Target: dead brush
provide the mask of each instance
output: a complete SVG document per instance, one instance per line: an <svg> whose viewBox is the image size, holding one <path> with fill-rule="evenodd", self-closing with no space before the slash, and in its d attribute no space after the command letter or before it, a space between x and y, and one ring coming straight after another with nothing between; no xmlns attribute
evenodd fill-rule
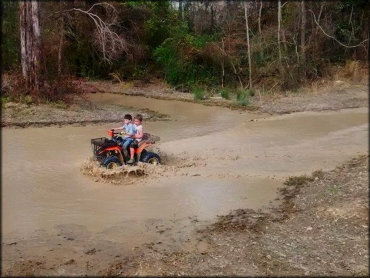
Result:
<svg viewBox="0 0 370 278"><path fill-rule="evenodd" d="M337 77L341 77L353 81L357 82L361 82L368 79L368 69L367 65L358 60L347 60L343 68L340 69L337 74Z"/></svg>
<svg viewBox="0 0 370 278"><path fill-rule="evenodd" d="M22 73L19 71L14 71L10 72L7 72L9 73L3 75L3 78L1 87L2 91L2 95L5 96L9 97L12 101L18 102L22 102L22 100L26 94L25 87L26 89L26 82L24 78L22 77Z"/></svg>
<svg viewBox="0 0 370 278"><path fill-rule="evenodd" d="M75 84L71 78L64 76L58 78L54 80L50 80L45 86L46 87L42 90L42 94L41 96L42 100L54 102L61 101L67 104L71 104L73 102L74 96L78 95L82 96L82 91Z"/></svg>
<svg viewBox="0 0 370 278"><path fill-rule="evenodd" d="M43 86L38 93L32 90L29 94L26 90L26 81L23 77L21 71L12 71L3 76L2 88L2 92L3 96L9 97L11 101L18 102L23 102L27 104L33 103L54 102L62 102L68 105L73 102L74 96L78 95L83 98L84 94L82 90L74 83L71 77L67 76L61 76L55 79L45 80L44 79Z"/></svg>

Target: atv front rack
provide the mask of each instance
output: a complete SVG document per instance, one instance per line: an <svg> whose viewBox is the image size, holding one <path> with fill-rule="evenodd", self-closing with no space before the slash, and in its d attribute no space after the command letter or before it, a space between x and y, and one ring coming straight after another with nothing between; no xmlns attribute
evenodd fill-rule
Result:
<svg viewBox="0 0 370 278"><path fill-rule="evenodd" d="M97 138L91 139L91 141L92 151L95 158L99 158L99 153L101 149L112 146L116 146L117 144L117 143L105 137L100 137L102 138Z"/></svg>

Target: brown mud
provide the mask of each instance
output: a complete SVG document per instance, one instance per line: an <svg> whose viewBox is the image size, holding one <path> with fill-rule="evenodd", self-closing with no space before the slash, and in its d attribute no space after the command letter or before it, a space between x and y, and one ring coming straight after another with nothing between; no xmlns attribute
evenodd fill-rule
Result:
<svg viewBox="0 0 370 278"><path fill-rule="evenodd" d="M85 91L107 93L121 94L131 96L141 96L149 98L165 100L179 100L187 102L200 103L207 106L218 106L236 110L258 111L270 114L282 114L307 111L330 111L348 108L368 107L368 86L366 82L358 83L354 83L350 81L337 80L333 81L319 82L309 88L302 88L297 92L271 93L269 89L265 92L258 92L251 100L250 106L240 106L233 98L229 100L223 98L217 94L204 100L194 100L193 94L176 90L161 82L154 82L147 84L136 85L131 82L123 82L119 83L110 81L81 81L80 85Z"/></svg>
<svg viewBox="0 0 370 278"><path fill-rule="evenodd" d="M2 119L1 123L2 127L22 127L20 128L31 127L60 126L70 125L79 126L94 125L98 124L122 121L124 114L129 113L131 114L142 113L144 120L156 121L161 120L169 120L168 116L148 109L137 110L132 107L128 107L114 104L104 105L89 102L87 99L83 99L76 97L72 105L52 104L32 104L12 103L14 102L5 103L2 109Z"/></svg>
<svg viewBox="0 0 370 278"><path fill-rule="evenodd" d="M318 171L309 176L290 177L281 189L281 204L272 210L262 211L247 209L237 209L213 222L200 220L195 217L176 219L167 222L153 219L145 222L142 226L155 235L155 239L143 245L139 245L129 248L126 243L116 242L102 233L100 238L95 237L81 225L57 226L54 231L42 231L31 239L3 242L4 275L87 275L118 276L137 275L141 276L198 275L323 275L368 276L368 270L368 190L368 156L362 156L348 161L330 172ZM129 233L129 225L126 229L118 228L117 233Z"/></svg>
<svg viewBox="0 0 370 278"><path fill-rule="evenodd" d="M144 121L146 131L162 138L156 145L165 163L156 169L140 165L135 168L122 167L122 173L106 172L85 161L91 156L90 139L103 136L114 123L91 126L73 126L18 129L2 128L3 206L3 274L10 275L157 275L185 274L200 275L243 274L247 275L288 274L363 274L365 269L364 236L367 218L361 218L353 229L351 221L356 217L345 220L338 218L347 215L339 204L349 200L348 209L363 210L363 202L367 198L362 185L367 181L365 157L332 171L336 166L353 157L367 152L368 112L366 108L349 109L321 112L304 112L269 117L265 114L238 111L186 102L151 99L143 97L95 93L89 97L92 103L132 106L139 110L150 109L171 116L169 121ZM335 223L324 215L313 219L316 199L325 209L329 204L338 219ZM350 239L354 244L351 254L346 254L335 239ZM311 178L296 178L283 185L288 177L311 173L322 168ZM316 240L324 247L313 250L309 245ZM327 272L324 267L326 263L333 264ZM277 188L290 188L281 192L279 197ZM119 183L106 182L113 178Z"/></svg>

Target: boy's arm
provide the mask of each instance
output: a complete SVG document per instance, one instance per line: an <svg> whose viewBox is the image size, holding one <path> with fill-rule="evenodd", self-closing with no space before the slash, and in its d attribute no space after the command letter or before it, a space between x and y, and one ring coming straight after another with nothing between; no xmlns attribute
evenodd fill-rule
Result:
<svg viewBox="0 0 370 278"><path fill-rule="evenodd" d="M126 135L129 136L131 137L129 138L135 138L135 128L134 128L127 130Z"/></svg>
<svg viewBox="0 0 370 278"><path fill-rule="evenodd" d="M112 128L115 130L123 130L123 127L119 127L117 128Z"/></svg>
<svg viewBox="0 0 370 278"><path fill-rule="evenodd" d="M140 139L143 137L143 129L141 129L143 128L139 129L137 134L133 136L135 137L133 138Z"/></svg>

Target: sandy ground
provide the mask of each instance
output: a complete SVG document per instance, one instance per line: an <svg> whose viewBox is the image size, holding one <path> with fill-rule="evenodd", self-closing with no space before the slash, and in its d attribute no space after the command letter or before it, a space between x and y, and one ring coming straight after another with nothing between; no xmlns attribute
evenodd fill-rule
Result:
<svg viewBox="0 0 370 278"><path fill-rule="evenodd" d="M333 275L368 276L368 156L361 156L349 161L329 172L317 171L310 176L290 177L281 190L280 206L268 212L239 209L219 218L213 223L206 223L193 218L178 220L172 223L148 222L147 226L164 239L128 250L125 246L107 240L97 240L81 226L55 228L54 233L41 233L30 240L7 242L3 243L3 259L6 266L3 270L4 275L83 275L102 275L106 276L145 275L269 275ZM176 233L181 232L184 236L176 241L167 241ZM190 226L196 229L192 233L186 229Z"/></svg>
<svg viewBox="0 0 370 278"><path fill-rule="evenodd" d="M249 106L239 106L235 100L235 96L231 96L230 100L223 99L220 95L217 94L207 99L195 101L193 94L179 91L171 88L160 82L156 82L136 85L133 83L115 83L108 81L82 81L81 84L85 91L96 92L107 92L119 94L136 95L159 99L178 100L201 103L205 105L221 106L239 110L257 110L271 114L281 114L306 111L314 111L337 110L347 108L368 107L368 84L354 83L338 80L321 84L316 84L316 87L302 89L298 92L272 93L268 92L256 93Z"/></svg>
<svg viewBox="0 0 370 278"><path fill-rule="evenodd" d="M138 110L130 107L126 107L118 105L99 105L93 104L85 99L76 97L73 105L65 105L59 106L55 104L41 104L37 105L33 104L29 105L20 103L12 103L14 102L5 103L2 112L2 127L38 127L56 125L60 126L67 125L78 125L97 124L107 122L118 122L122 121L124 114L129 113L133 115L140 112L143 116L144 120L167 120L168 116L146 109Z"/></svg>
<svg viewBox="0 0 370 278"><path fill-rule="evenodd" d="M364 85L351 85L342 81L337 81L330 87L325 87L325 86L313 91L307 89L299 93L292 93L280 96L265 98L261 105L261 110L273 114L281 114L306 111L315 111L336 110L348 108L368 107L368 86ZM256 100L257 103L260 103Z"/></svg>

